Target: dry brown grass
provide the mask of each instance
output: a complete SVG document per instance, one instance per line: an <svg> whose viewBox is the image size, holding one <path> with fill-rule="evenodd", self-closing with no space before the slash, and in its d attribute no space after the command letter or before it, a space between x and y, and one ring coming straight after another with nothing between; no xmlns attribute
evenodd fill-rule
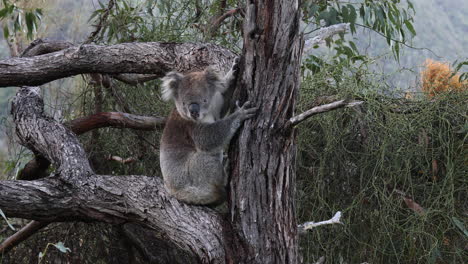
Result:
<svg viewBox="0 0 468 264"><path fill-rule="evenodd" d="M466 89L468 82L464 81L460 81L460 74L454 74L448 63L436 61L430 59L426 59L424 63L424 69L421 73L422 87L422 91L426 93L430 98L440 93L452 91L460 91Z"/></svg>

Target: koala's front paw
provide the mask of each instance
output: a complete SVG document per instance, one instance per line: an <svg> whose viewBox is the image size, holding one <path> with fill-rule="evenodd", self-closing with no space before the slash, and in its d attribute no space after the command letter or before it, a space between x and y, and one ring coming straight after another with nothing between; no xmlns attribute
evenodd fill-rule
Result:
<svg viewBox="0 0 468 264"><path fill-rule="evenodd" d="M240 61L240 57L239 56L235 58L231 67L231 71L236 72L238 69Z"/></svg>
<svg viewBox="0 0 468 264"><path fill-rule="evenodd" d="M255 114L258 109L258 107L251 107L251 103L249 101L245 102L243 106L241 107L240 108L239 103L237 100L236 103L237 108L236 112L239 116L241 120L244 120L252 118Z"/></svg>

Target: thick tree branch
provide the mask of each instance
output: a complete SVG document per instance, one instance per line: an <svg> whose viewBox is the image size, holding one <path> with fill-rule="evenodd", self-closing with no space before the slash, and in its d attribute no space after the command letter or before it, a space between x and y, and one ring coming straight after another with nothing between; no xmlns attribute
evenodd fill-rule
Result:
<svg viewBox="0 0 468 264"><path fill-rule="evenodd" d="M225 244L219 231L223 230L222 219L212 210L205 207L197 207L185 205L170 197L164 188L161 179L153 177L137 176L114 176L94 175L83 181L79 189L72 186L65 188L59 180L46 178L38 181L0 181L0 208L10 217L17 217L42 221L100 221L115 224L120 224L128 222L136 222L158 231L166 238L185 250L220 264L224 258Z"/></svg>
<svg viewBox="0 0 468 264"><path fill-rule="evenodd" d="M25 49L21 55L21 57L31 57L51 53L66 49L75 46L75 45L69 42L60 41L48 39L36 39ZM110 77L131 85L135 85L162 77L158 74L115 74ZM102 83L105 87L109 86L109 80L107 80L99 74L91 74L94 79L101 79L96 83Z"/></svg>
<svg viewBox="0 0 468 264"><path fill-rule="evenodd" d="M93 172L88 161L87 157L76 136L68 129L61 124L49 117L43 115L43 102L39 94L40 90L38 87L24 87L19 90L12 103L12 110L11 110L16 127L16 132L21 144L32 150L33 152L42 154L45 158L53 163L56 167L58 172L65 181L72 182L77 182L78 178L93 174Z"/></svg>
<svg viewBox="0 0 468 264"><path fill-rule="evenodd" d="M65 124L76 134L79 135L87 132L94 129L99 128L105 127L124 128L128 128L140 130L147 130L149 131L163 128L165 122L165 118L161 117L146 116L142 116L119 112L103 112L85 117L75 119Z"/></svg>
<svg viewBox="0 0 468 264"><path fill-rule="evenodd" d="M14 58L0 61L0 87L32 85L40 85L58 79L84 73L97 73L110 74L131 73L154 74L161 77L167 72L173 70L184 72L203 69L210 65L214 65L223 71L227 72L235 57L234 53L217 45L200 43L163 43L153 42L151 43L126 43L108 46L91 45L91 44L72 47L59 51L34 57Z"/></svg>

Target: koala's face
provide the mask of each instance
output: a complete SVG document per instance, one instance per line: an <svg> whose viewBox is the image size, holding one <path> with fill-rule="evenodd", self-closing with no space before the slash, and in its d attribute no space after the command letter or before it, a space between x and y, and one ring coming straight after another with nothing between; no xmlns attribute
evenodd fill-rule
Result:
<svg viewBox="0 0 468 264"><path fill-rule="evenodd" d="M222 79L215 71L210 68L201 72L195 72L184 75L174 72L169 73L163 78L162 93L163 100L168 100L173 99L177 110L183 118L197 122L209 123L213 122L219 118L219 113L223 103L222 93L225 89L225 85Z"/></svg>

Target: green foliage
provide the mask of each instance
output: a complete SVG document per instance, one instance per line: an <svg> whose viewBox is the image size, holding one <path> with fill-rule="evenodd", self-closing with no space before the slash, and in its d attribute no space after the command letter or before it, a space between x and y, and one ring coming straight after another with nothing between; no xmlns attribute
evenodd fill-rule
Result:
<svg viewBox="0 0 468 264"><path fill-rule="evenodd" d="M368 0L364 1L307 1L303 6L304 15L303 20L309 25L309 29L313 32L323 27L327 27L341 23L349 23L352 34L357 34L356 27L360 27L370 29L376 32L386 38L387 43L391 48L396 60L400 59L400 45L408 42L408 35L413 38L416 34L413 24L414 21L413 16L415 12L414 7L411 1L406 0L406 7L402 5L400 0L394 0L379 1ZM332 64L337 64L341 63L345 60L352 63L364 60L365 56L359 53L355 43L351 40L344 38L344 34L340 34L340 39L336 41L330 38L327 42L329 46L333 43L335 55L332 59ZM315 68L320 66L320 64L306 64L307 67ZM311 58L314 62L317 58Z"/></svg>
<svg viewBox="0 0 468 264"><path fill-rule="evenodd" d="M453 63L453 65L454 71L452 76L451 77L456 75L457 73L461 71L462 67L467 66L468 66L468 60L466 60L458 62L458 60ZM460 81L462 82L468 80L468 72L461 72L460 77Z"/></svg>
<svg viewBox="0 0 468 264"><path fill-rule="evenodd" d="M337 225L313 229L301 242L306 262L312 262L325 255L327 263L463 263L466 256L464 249L466 242L465 227L468 220L465 213L468 186L466 166L468 159L466 120L468 92L448 93L434 100L427 99L423 94L412 100L402 99L403 94L387 89L381 79L364 73L351 75L340 67L326 67L311 77L305 77L301 87L302 94L298 112L310 109L313 99L333 95L337 98L351 98L363 100L364 104L358 107L337 110L319 115L299 126L299 133L297 178L299 222L326 220L337 211L342 211L344 226ZM423 208L423 213L418 212L406 199L410 199Z"/></svg>
<svg viewBox="0 0 468 264"><path fill-rule="evenodd" d="M12 35L26 28L27 36L28 39L33 39L34 34L37 32L38 25L41 20L43 14L42 9L38 8L26 9L17 6L15 2L12 2L8 0L2 0L3 7L0 11L0 21L5 19L9 22L4 24L3 30L4 38L7 39Z"/></svg>
<svg viewBox="0 0 468 264"><path fill-rule="evenodd" d="M240 38L240 25L239 20L234 17L228 19L215 31L219 34L213 34L208 30L211 22L210 19L217 16L219 11L219 4L216 0L207 7L200 7L198 1L185 0L179 1L172 1L168 0L158 1L151 0L133 1L122 0L116 2L115 7L109 12L109 16L100 33L99 40L108 43L116 43L138 41L162 41L173 42L196 41L211 41L231 48L239 50L236 46ZM101 8L94 11L89 20L96 22L107 12L107 6L101 4ZM236 5L236 1L227 1L226 11Z"/></svg>

